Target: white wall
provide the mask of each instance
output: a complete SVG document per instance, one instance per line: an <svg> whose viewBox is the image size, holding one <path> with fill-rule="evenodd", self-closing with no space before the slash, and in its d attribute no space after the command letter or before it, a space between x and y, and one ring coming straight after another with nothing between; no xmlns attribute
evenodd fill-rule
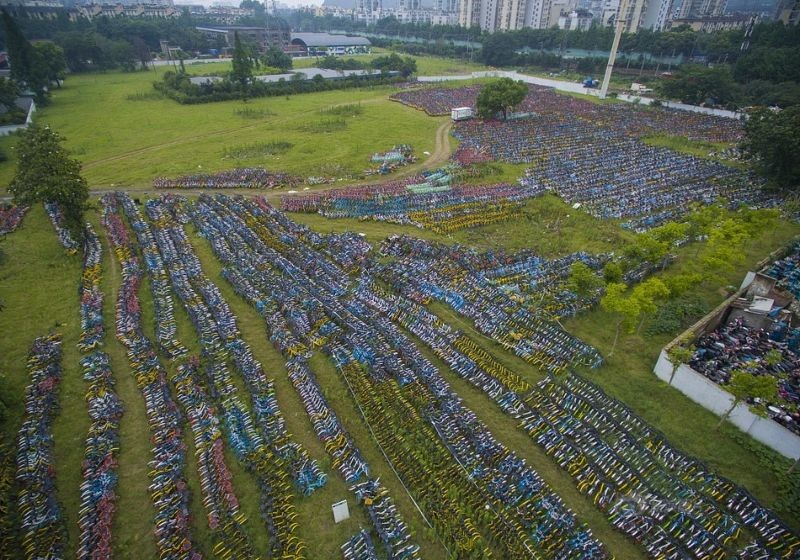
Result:
<svg viewBox="0 0 800 560"><path fill-rule="evenodd" d="M750 436L786 457L794 460L800 458L800 437L771 419L761 417L751 412L746 404L740 403L731 414L728 421ZM730 407L735 398L721 387L686 365L681 365L678 369L671 385L697 403L719 416L723 415ZM663 381L668 382L672 371L672 363L663 349L653 371ZM709 431L713 430L713 426L708 426Z"/></svg>

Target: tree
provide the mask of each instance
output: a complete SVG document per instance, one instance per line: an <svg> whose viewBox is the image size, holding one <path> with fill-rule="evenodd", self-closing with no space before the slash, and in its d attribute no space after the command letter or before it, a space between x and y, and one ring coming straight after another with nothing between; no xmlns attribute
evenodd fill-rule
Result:
<svg viewBox="0 0 800 560"><path fill-rule="evenodd" d="M636 236L635 241L624 248L623 254L634 263L649 262L655 264L659 263L666 255L669 249L669 244L656 238L655 236L648 232Z"/></svg>
<svg viewBox="0 0 800 560"><path fill-rule="evenodd" d="M713 68L695 64L686 64L679 67L671 77L660 84L661 93L666 97L697 105L708 103L716 105L734 106L741 96L738 84L734 81L729 68L721 65Z"/></svg>
<svg viewBox="0 0 800 560"><path fill-rule="evenodd" d="M640 313L640 309L638 303L634 298L625 296L628 287L623 283L611 283L606 288L606 293L600 301L601 307L608 312L614 314L616 318L615 327L615 335L611 350L608 356L612 356L615 350L620 332L621 327L626 324L631 331L636 319Z"/></svg>
<svg viewBox="0 0 800 560"><path fill-rule="evenodd" d="M725 388L734 398L733 402L730 408L724 413L716 427L715 430L719 430L720 428L740 402L748 398L756 398L768 401L777 398L777 385L775 379L771 376L767 375L761 376L755 375L743 369L733 371L730 382Z"/></svg>
<svg viewBox="0 0 800 560"><path fill-rule="evenodd" d="M244 88L248 86L252 81L253 75L253 62L250 56L250 52L242 42L237 31L235 32L234 41L234 49L232 61L232 69L230 75L230 81L238 84Z"/></svg>
<svg viewBox="0 0 800 560"><path fill-rule="evenodd" d="M8 190L13 196L16 204L28 205L38 202L56 202L62 207L65 219L65 226L77 241L82 238L83 224L83 210L88 197L88 187L86 181L80 174L80 162L70 157L62 145L62 138L48 127L36 125L26 130L22 135L19 143L17 169Z"/></svg>
<svg viewBox="0 0 800 560"><path fill-rule="evenodd" d="M503 120L507 119L508 111L512 110L515 106L522 102L528 92L527 86L521 81L514 81L509 78L502 78L484 86L479 93L477 100L477 112L480 117L486 119L491 118L501 111L503 115Z"/></svg>
<svg viewBox="0 0 800 560"><path fill-rule="evenodd" d="M42 75L46 80L48 85L54 82L60 86L61 81L63 80L66 69L66 61L63 49L55 43L48 41L34 43L34 58L36 66L40 66Z"/></svg>
<svg viewBox="0 0 800 560"><path fill-rule="evenodd" d="M590 268L584 262L577 261L572 264L567 285L568 289L583 298L591 298L604 284L603 280Z"/></svg>
<svg viewBox="0 0 800 560"><path fill-rule="evenodd" d="M0 78L0 105L4 106L8 111L15 107L15 102L20 93L17 85L13 80L6 78Z"/></svg>
<svg viewBox="0 0 800 560"><path fill-rule="evenodd" d="M755 169L769 181L777 189L796 192L800 186L800 114L800 106L794 106L777 112L767 109L761 109L752 114L745 125L745 138L741 146L745 155L754 162Z"/></svg>
<svg viewBox="0 0 800 560"><path fill-rule="evenodd" d="M603 278L606 283L617 283L622 282L623 278L623 271L621 266L616 262L612 261L607 263L604 267L603 272Z"/></svg>
<svg viewBox="0 0 800 560"><path fill-rule="evenodd" d="M669 294L669 290L660 278L653 277L635 286L630 297L635 301L639 309L639 314L640 320L636 331L639 332L648 314L652 314L659 309L655 301L666 298Z"/></svg>
<svg viewBox="0 0 800 560"><path fill-rule="evenodd" d="M10 75L12 79L18 82L26 82L29 76L33 63L33 50L32 46L22 33L14 19L13 19L4 8L2 11L2 19L4 32L11 65L11 71Z"/></svg>
<svg viewBox="0 0 800 560"><path fill-rule="evenodd" d="M400 73L403 77L407 77L416 72L417 70L416 60L411 57L401 57L394 52L390 55L376 58L372 60L371 65L373 68L382 72L388 72L395 71Z"/></svg>
<svg viewBox="0 0 800 560"><path fill-rule="evenodd" d="M292 58L281 50L271 46L266 52L262 58L262 64L266 66L276 68L280 70L285 71L292 69Z"/></svg>
<svg viewBox="0 0 800 560"><path fill-rule="evenodd" d="M675 375L680 366L689 362L692 358L696 350L694 346L685 346L683 340L682 342L673 346L667 351L667 355L672 366L672 369L668 384L671 385Z"/></svg>

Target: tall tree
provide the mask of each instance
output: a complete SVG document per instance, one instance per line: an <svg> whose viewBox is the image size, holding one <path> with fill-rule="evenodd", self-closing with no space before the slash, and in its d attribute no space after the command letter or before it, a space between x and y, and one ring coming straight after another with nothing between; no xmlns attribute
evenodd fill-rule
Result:
<svg viewBox="0 0 800 560"><path fill-rule="evenodd" d="M591 268L581 261L576 261L571 266L567 287L581 298L590 298L594 296L599 289L603 287L604 283L603 279L594 272Z"/></svg>
<svg viewBox="0 0 800 560"><path fill-rule="evenodd" d="M734 398L731 407L724 413L715 429L718 430L730 416L737 405L744 400L748 398L759 398L767 401L774 400L777 396L777 384L774 377L767 375L757 376L744 369L733 371L731 378L730 383L724 387Z"/></svg>
<svg viewBox="0 0 800 560"><path fill-rule="evenodd" d="M9 191L13 196L16 204L29 205L36 202L57 202L64 210L65 224L76 240L82 238L84 206L88 198L88 185L80 173L81 164L71 157L62 145L62 138L47 126L34 125L25 131L20 140L17 153L18 157L16 172L9 187Z"/></svg>
<svg viewBox="0 0 800 560"><path fill-rule="evenodd" d="M262 63L266 66L279 69L283 71L291 70L292 66L292 58L278 48L270 47L262 57Z"/></svg>
<svg viewBox="0 0 800 560"><path fill-rule="evenodd" d="M64 78L64 74L66 70L66 61L63 48L50 41L42 41L34 44L34 58L35 66L39 67L38 73L45 80L47 85L55 82L59 85Z"/></svg>
<svg viewBox="0 0 800 560"><path fill-rule="evenodd" d="M609 357L613 355L617 344L622 325L626 325L631 332L634 327L636 319L640 314L639 304L634 298L625 295L628 287L623 283L611 283L606 288L606 293L601 300L601 307L608 312L615 316L615 335L611 350L608 355Z"/></svg>
<svg viewBox="0 0 800 560"><path fill-rule="evenodd" d="M234 49L232 61L232 69L230 75L231 81L243 87L247 87L251 83L253 75L253 62L250 55L250 52L243 43L240 38L238 32L235 32L234 39Z"/></svg>
<svg viewBox="0 0 800 560"><path fill-rule="evenodd" d="M770 181L772 185L781 190L799 191L800 187L800 140L800 106L794 106L777 112L767 109L762 109L752 114L745 125L745 141L741 144L745 154L754 162L756 170Z"/></svg>
<svg viewBox="0 0 800 560"><path fill-rule="evenodd" d="M667 355L672 366L672 369L668 384L671 385L678 369L682 365L688 363L694 355L695 351L695 347L690 345L685 345L684 340L682 342L673 346L667 351Z"/></svg>
<svg viewBox="0 0 800 560"><path fill-rule="evenodd" d="M29 76L33 63L33 48L30 43L24 36L13 17L4 9L2 11L2 19L11 68L11 78L19 82L26 82Z"/></svg>
<svg viewBox="0 0 800 560"><path fill-rule="evenodd" d="M506 120L508 112L521 103L527 94L528 90L527 86L521 81L515 81L509 78L502 78L484 86L479 93L477 100L477 112L480 117L485 119L494 117L497 113L502 112L504 121Z"/></svg>
<svg viewBox="0 0 800 560"><path fill-rule="evenodd" d="M639 309L639 323L637 329L638 334L647 316L657 311L658 307L656 302L669 296L669 290L660 278L653 277L635 286L632 292L631 297L636 303Z"/></svg>

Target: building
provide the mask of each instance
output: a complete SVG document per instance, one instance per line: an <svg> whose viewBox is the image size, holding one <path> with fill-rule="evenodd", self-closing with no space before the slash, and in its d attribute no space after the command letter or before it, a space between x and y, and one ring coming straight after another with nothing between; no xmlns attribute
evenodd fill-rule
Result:
<svg viewBox="0 0 800 560"><path fill-rule="evenodd" d="M726 0L683 0L678 13L678 19L685 19L722 16L725 10Z"/></svg>
<svg viewBox="0 0 800 560"><path fill-rule="evenodd" d="M783 0L779 5L777 12L777 19L781 21L786 25L792 25L797 26L800 22L800 0Z"/></svg>
<svg viewBox="0 0 800 560"><path fill-rule="evenodd" d="M583 10L566 13L562 13L558 20L558 25L559 29L575 31L573 30L587 31L591 26L593 21L593 17L591 13Z"/></svg>
<svg viewBox="0 0 800 560"><path fill-rule="evenodd" d="M698 17L692 18L676 18L670 22L670 26L675 27L683 25L688 25L693 31L700 32L708 32L708 33L746 28L754 16L743 14L744 15Z"/></svg>
<svg viewBox="0 0 800 560"><path fill-rule="evenodd" d="M246 40L256 45L260 52L264 52L270 48L277 48L284 51L288 50L291 38L289 28L271 28L240 26L216 26L214 27L196 27L196 30L203 34L211 40L220 44L224 47L233 48L235 41L235 37L237 32L241 40Z"/></svg>
<svg viewBox="0 0 800 560"><path fill-rule="evenodd" d="M371 49L371 42L367 38L358 36L336 35L325 33L292 33L290 43L285 52L294 56L337 56L369 53Z"/></svg>

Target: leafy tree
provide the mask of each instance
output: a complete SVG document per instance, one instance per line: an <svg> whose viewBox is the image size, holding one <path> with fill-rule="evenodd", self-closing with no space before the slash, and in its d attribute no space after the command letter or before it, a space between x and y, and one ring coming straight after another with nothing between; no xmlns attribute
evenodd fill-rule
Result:
<svg viewBox="0 0 800 560"><path fill-rule="evenodd" d="M606 292L600 302L602 308L615 316L615 336L609 356L612 356L615 350L622 325L626 325L631 331L640 312L639 303L633 298L625 295L628 287L623 283L611 283L606 288Z"/></svg>
<svg viewBox="0 0 800 560"><path fill-rule="evenodd" d="M663 281L658 278L653 277L635 286L630 297L635 301L639 309L640 320L636 331L639 332L648 314L652 314L658 310L656 302L669 296L669 290L666 286Z"/></svg>
<svg viewBox="0 0 800 560"><path fill-rule="evenodd" d="M728 218L717 224L708 234L707 253L701 260L704 275L709 278L714 278L719 272L732 270L733 266L742 261L744 257L741 250L741 245L750 236L741 221L732 218Z"/></svg>
<svg viewBox="0 0 800 560"><path fill-rule="evenodd" d="M33 63L33 48L29 41L25 38L17 23L4 8L2 14L3 30L4 30L7 49L9 54L11 67L11 78L19 82L26 82L30 74Z"/></svg>
<svg viewBox="0 0 800 560"><path fill-rule="evenodd" d="M372 60L371 65L374 69L384 72L396 71L406 78L417 71L416 59L410 57L401 57L395 53L390 55L376 58Z"/></svg>
<svg viewBox="0 0 800 560"><path fill-rule="evenodd" d="M622 282L623 278L623 271L621 266L616 262L612 261L607 263L604 267L603 272L603 278L606 283L618 283Z"/></svg>
<svg viewBox="0 0 800 560"><path fill-rule="evenodd" d="M19 94L19 90L17 85L13 80L6 78L0 78L0 105L2 105L8 110L12 109L15 105L15 101Z"/></svg>
<svg viewBox="0 0 800 560"><path fill-rule="evenodd" d="M243 43L240 38L238 32L235 32L234 41L234 48L232 62L232 69L230 75L230 80L244 87L248 86L252 81L253 77L253 62L250 55L250 52Z"/></svg>
<svg viewBox="0 0 800 560"><path fill-rule="evenodd" d="M743 369L733 371L731 378L730 383L724 387L734 398L733 402L730 408L724 413L716 427L715 430L719 430L739 403L748 398L758 398L767 401L774 400L777 396L777 385L775 379L769 375L761 376L755 375Z"/></svg>
<svg viewBox="0 0 800 560"><path fill-rule="evenodd" d="M572 264L567 285L568 289L583 298L591 298L604 284L603 279L598 276L591 268L581 261L577 261Z"/></svg>
<svg viewBox="0 0 800 560"><path fill-rule="evenodd" d="M736 104L740 96L739 86L733 79L729 67L721 65L712 68L694 64L686 64L679 67L672 77L663 81L660 85L661 93L666 97L697 105L708 103L727 106Z"/></svg>
<svg viewBox="0 0 800 560"><path fill-rule="evenodd" d="M18 159L16 171L8 190L13 195L15 203L23 205L49 201L58 203L64 211L65 225L76 239L82 239L84 205L88 198L88 185L80 173L80 162L70 157L62 145L62 137L48 127L35 125L23 132L19 144L17 153Z"/></svg>
<svg viewBox="0 0 800 560"><path fill-rule="evenodd" d="M800 186L800 118L800 106L794 106L777 112L766 109L759 110L750 116L745 126L745 137L742 147L746 156L753 160L756 170L768 179L772 185L781 190L797 191Z"/></svg>
<svg viewBox="0 0 800 560"><path fill-rule="evenodd" d="M292 58L281 50L271 46L266 52L262 58L261 62L265 66L276 68L285 71L292 69Z"/></svg>
<svg viewBox="0 0 800 560"><path fill-rule="evenodd" d="M521 81L514 81L509 78L502 78L484 86L481 90L477 98L477 111L479 116L484 119L491 118L501 111L503 115L503 121L507 119L508 111L512 110L515 106L522 102L527 94L528 90L527 86Z"/></svg>
<svg viewBox="0 0 800 560"><path fill-rule="evenodd" d="M48 84L56 82L59 87L67 68L66 61L63 49L55 43L48 41L34 43L34 58L36 65L40 67L42 73Z"/></svg>
<svg viewBox="0 0 800 560"><path fill-rule="evenodd" d="M686 364L692 359L696 350L694 346L686 346L683 342L673 346L667 351L667 355L672 366L672 369L668 384L671 385L678 369L681 365Z"/></svg>
<svg viewBox="0 0 800 560"><path fill-rule="evenodd" d="M656 238L652 233L648 232L636 236L635 241L627 246L623 250L623 254L634 263L649 262L656 264L661 261L666 255L669 249L669 244Z"/></svg>

